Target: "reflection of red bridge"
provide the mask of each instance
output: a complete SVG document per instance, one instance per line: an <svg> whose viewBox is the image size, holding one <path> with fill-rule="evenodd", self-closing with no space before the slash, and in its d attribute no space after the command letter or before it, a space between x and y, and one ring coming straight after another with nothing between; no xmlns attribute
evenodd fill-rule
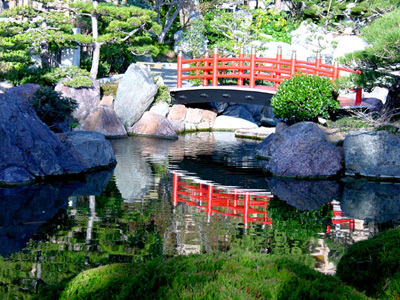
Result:
<svg viewBox="0 0 400 300"><path fill-rule="evenodd" d="M298 60L294 51L290 59L286 59L282 58L282 49L278 48L277 54L275 58L257 58L254 49L249 57L245 57L242 51L238 57L220 57L216 48L212 57L207 55L202 58L190 59L183 60L181 52L178 56L177 73L177 88L170 91L174 98L174 102L179 104L202 102L229 102L253 104L270 105L270 100L281 82L292 77L297 72L327 77L333 80L341 76L341 72L356 73L360 73L351 69L340 67L337 62L333 65L323 63L319 53L314 62ZM355 101L349 98L339 97L340 107L358 106L362 104L362 90L358 90ZM201 81L202 86L182 88L182 80L197 79ZM237 85L219 85L219 79L231 79L236 80ZM263 82L268 81L274 86L256 85L256 82ZM186 68L183 64L191 64L192 66Z"/></svg>
<svg viewBox="0 0 400 300"><path fill-rule="evenodd" d="M179 173L173 172L173 204L175 207L179 203L184 203L189 206L198 207L209 216L216 214L242 219L246 228L249 223L259 223L268 225L272 225L272 220L268 215L268 207L273 195L265 191L261 193L237 189L231 191L223 187L219 187L212 184L189 182L181 181ZM355 220L344 217L340 207L340 203L335 201L326 204L332 206L333 216L331 220L331 224L326 227L327 233L331 233L331 229L332 225L338 225L340 229L355 229Z"/></svg>
<svg viewBox="0 0 400 300"><path fill-rule="evenodd" d="M269 194L264 194L262 195L246 191L233 190L233 193L228 192L222 188L217 187L210 184L196 183L187 183L179 180L179 175L175 173L173 175L173 205L176 205L180 202L190 206L200 207L209 217L214 213L232 217L238 217L243 219L243 223L247 227L250 222L260 223L264 224L271 225L271 220L268 216L267 209L270 200L273 196Z"/></svg>

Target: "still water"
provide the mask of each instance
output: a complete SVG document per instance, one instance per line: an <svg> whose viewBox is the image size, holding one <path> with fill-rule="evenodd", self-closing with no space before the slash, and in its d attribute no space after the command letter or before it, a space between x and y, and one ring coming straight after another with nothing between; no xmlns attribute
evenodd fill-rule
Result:
<svg viewBox="0 0 400 300"><path fill-rule="evenodd" d="M204 253L215 250L227 251L235 249L245 249L267 254L312 254L315 258L315 269L330 275L335 272L335 265L348 246L358 241L366 239L383 230L400 226L400 184L357 181L349 179L342 181L300 181L265 177L254 155L255 141L236 139L232 133L197 133L183 136L176 141L137 137L111 141L118 163L114 170L92 174L63 183L56 182L25 187L0 188L1 209L0 214L0 299L29 299L44 287L54 287L86 269L115 262L131 262L147 260L159 256L186 255L192 253Z"/></svg>

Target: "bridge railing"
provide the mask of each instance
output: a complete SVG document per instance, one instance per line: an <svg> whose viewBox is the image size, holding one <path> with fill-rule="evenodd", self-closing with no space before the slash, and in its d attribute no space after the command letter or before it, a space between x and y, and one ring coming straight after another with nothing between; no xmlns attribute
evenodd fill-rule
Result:
<svg viewBox="0 0 400 300"><path fill-rule="evenodd" d="M332 65L323 63L319 52L317 55L315 61L304 61L296 59L296 51L293 51L290 59L286 59L282 58L282 48L278 47L277 53L275 58L258 58L253 47L250 57L245 57L242 49L238 57L220 57L216 47L213 54L210 58L207 53L203 58L183 59L181 50L178 55L177 74L177 88L182 88L182 81L192 79L200 79L203 86L209 86L211 81L211 86L219 86L219 79L237 79L237 86L245 86L245 79L249 88L254 88L257 81L268 81L274 83L276 88L284 79L289 79L297 72L328 77L333 81L341 75L340 72L357 73L361 72L346 68L340 67L337 61Z"/></svg>

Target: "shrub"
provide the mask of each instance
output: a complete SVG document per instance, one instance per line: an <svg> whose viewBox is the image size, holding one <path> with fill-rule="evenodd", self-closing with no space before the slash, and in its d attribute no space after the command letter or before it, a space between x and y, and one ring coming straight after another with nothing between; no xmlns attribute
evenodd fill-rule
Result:
<svg viewBox="0 0 400 300"><path fill-rule="evenodd" d="M78 107L76 101L70 98L63 97L58 93L51 88L47 87L40 87L29 100L30 104L35 108L37 114L42 121L50 127L62 122L69 118L72 111Z"/></svg>
<svg viewBox="0 0 400 300"><path fill-rule="evenodd" d="M400 295L400 250L399 246L400 238L400 229L386 231L377 235L370 239L365 241L361 241L351 246L339 262L337 270L337 275L345 282L355 287L361 291L366 291L367 295L378 297L385 299L398 299Z"/></svg>
<svg viewBox="0 0 400 300"><path fill-rule="evenodd" d="M280 118L289 123L294 123L304 121L317 121L317 117L329 118L335 111L339 109L339 103L337 99L337 91L329 78L313 75L296 74L294 77L281 83L276 93L273 97L271 103L274 108L273 110L276 117Z"/></svg>

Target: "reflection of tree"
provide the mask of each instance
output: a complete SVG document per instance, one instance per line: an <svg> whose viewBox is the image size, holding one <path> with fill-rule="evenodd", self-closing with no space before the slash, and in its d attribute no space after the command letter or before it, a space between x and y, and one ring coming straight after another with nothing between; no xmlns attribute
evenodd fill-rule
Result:
<svg viewBox="0 0 400 300"><path fill-rule="evenodd" d="M50 222L43 224L35 236L31 239L26 248L6 259L0 258L0 295L7 295L6 299L29 299L36 293L36 289L40 291L41 298L56 299L59 292L63 288L63 284L83 270L114 262L129 262L149 259L161 255L163 243L158 224L150 220L163 211L158 204L125 203L116 187L115 182L112 180L100 196L90 196L70 198L70 206L67 210L60 210Z"/></svg>
<svg viewBox="0 0 400 300"><path fill-rule="evenodd" d="M273 219L273 227L275 232L273 240L274 247L277 251L285 253L289 252L300 251L307 252L310 243L313 239L318 237L318 233L325 232L325 227L331 216L330 207L324 205L320 209L314 210L301 210L289 205L283 201L272 199L268 208L268 215Z"/></svg>

